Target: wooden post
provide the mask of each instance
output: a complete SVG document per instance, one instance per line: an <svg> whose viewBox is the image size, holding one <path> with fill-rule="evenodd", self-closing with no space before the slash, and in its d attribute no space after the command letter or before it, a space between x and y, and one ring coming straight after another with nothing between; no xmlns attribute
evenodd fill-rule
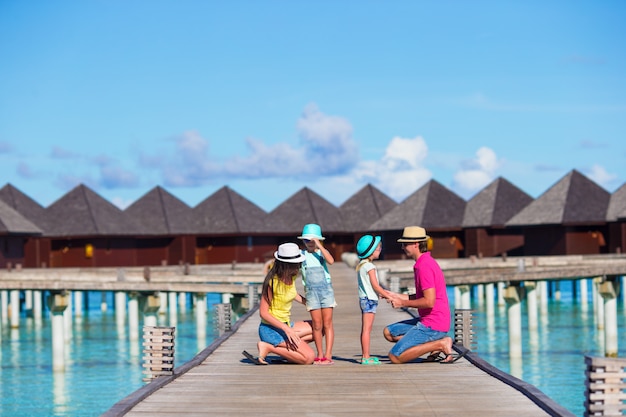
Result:
<svg viewBox="0 0 626 417"><path fill-rule="evenodd" d="M157 314L164 309L161 308L161 302L163 298L162 294L165 293L160 293L158 294L152 294L145 296L141 297L140 301L142 304L142 309L144 317L144 326L157 326Z"/></svg>
<svg viewBox="0 0 626 417"><path fill-rule="evenodd" d="M129 339L131 342L139 340L139 315L138 298L139 296L137 292L132 292L128 294L128 317L129 335Z"/></svg>
<svg viewBox="0 0 626 417"><path fill-rule="evenodd" d="M580 298L581 306L585 311L587 310L588 302L588 280L585 278L583 278L578 281L580 285Z"/></svg>
<svg viewBox="0 0 626 417"><path fill-rule="evenodd" d="M505 301L504 296L506 284L503 282L498 282L497 285L497 305L500 306L505 306Z"/></svg>
<svg viewBox="0 0 626 417"><path fill-rule="evenodd" d="M231 330L231 303L221 303L219 304L215 304L216 311L215 316L216 324L217 328L220 332L220 333Z"/></svg>
<svg viewBox="0 0 626 417"><path fill-rule="evenodd" d="M177 293L175 292L169 292L168 295L168 303L169 321L169 325L172 326L176 326L177 322L177 313L178 315L177 308L178 307L177 300Z"/></svg>
<svg viewBox="0 0 626 417"><path fill-rule="evenodd" d="M508 324L509 346L509 354L510 358L522 358L522 330L521 309L521 305L519 291L519 287L510 284L506 289L504 296L508 306Z"/></svg>
<svg viewBox="0 0 626 417"><path fill-rule="evenodd" d="M594 297L595 311L597 319L597 329L603 330L605 325L605 317L604 300L601 294L599 289L602 282L602 277L595 277L594 280L594 287L595 291L594 292L595 296Z"/></svg>
<svg viewBox="0 0 626 417"><path fill-rule="evenodd" d="M527 312L528 318L528 327L529 331L534 331L538 329L537 297L536 285L535 282L529 281L524 282L524 287L526 290Z"/></svg>
<svg viewBox="0 0 626 417"><path fill-rule="evenodd" d="M259 303L258 290L258 286L254 283L248 283L248 308L251 309Z"/></svg>
<svg viewBox="0 0 626 417"><path fill-rule="evenodd" d="M584 416L620 416L626 414L626 404L624 401L626 398L626 359L622 358L601 358L585 356L585 362L587 366L586 372L585 411Z"/></svg>
<svg viewBox="0 0 626 417"><path fill-rule="evenodd" d="M10 290L10 321L11 325L10 327L15 329L19 328L20 308L20 290Z"/></svg>
<svg viewBox="0 0 626 417"><path fill-rule="evenodd" d="M146 375L143 379L144 382L151 382L152 380L161 376L168 376L173 374L174 367L175 345L175 327L167 327L145 326L143 328L144 363L143 367L145 368L143 373Z"/></svg>
<svg viewBox="0 0 626 417"><path fill-rule="evenodd" d="M196 301L195 305L196 323L196 330L199 340L206 340L207 312L206 293L196 293L194 297Z"/></svg>
<svg viewBox="0 0 626 417"><path fill-rule="evenodd" d="M454 317L455 317L454 323L455 343L461 345L470 351L476 347L474 339L472 312L472 310L464 309L456 309Z"/></svg>
<svg viewBox="0 0 626 417"><path fill-rule="evenodd" d="M126 318L126 310L127 306L126 305L127 296L125 292L121 291L117 291L115 294L115 298L114 303L116 323L118 328L123 328Z"/></svg>
<svg viewBox="0 0 626 417"><path fill-rule="evenodd" d="M65 294L56 293L58 294L52 294L48 297L47 302L52 318L51 322L52 332L52 355L53 371L63 371L65 368L65 332L64 328L65 324L64 312L69 304L69 296Z"/></svg>
<svg viewBox="0 0 626 417"><path fill-rule="evenodd" d="M471 307L471 300L470 296L471 294L470 289L471 289L469 285L460 285L458 286L457 286L460 292L460 308L463 309L470 309Z"/></svg>
<svg viewBox="0 0 626 417"><path fill-rule="evenodd" d="M617 357L618 353L618 334L617 311L617 295L615 287L615 281L608 279L601 283L599 287L599 292L604 301L605 334L605 356L610 357Z"/></svg>

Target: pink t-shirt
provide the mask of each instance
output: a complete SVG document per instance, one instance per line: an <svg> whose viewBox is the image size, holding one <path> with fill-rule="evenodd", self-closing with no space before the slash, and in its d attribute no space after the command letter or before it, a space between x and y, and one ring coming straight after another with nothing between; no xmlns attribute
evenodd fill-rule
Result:
<svg viewBox="0 0 626 417"><path fill-rule="evenodd" d="M423 292L425 289L434 288L436 293L436 300L433 308L420 308L418 310L422 323L434 330L445 332L450 330L451 319L444 275L440 267L431 255L430 252L426 252L414 263L414 272L416 291L416 295L418 299L423 297Z"/></svg>

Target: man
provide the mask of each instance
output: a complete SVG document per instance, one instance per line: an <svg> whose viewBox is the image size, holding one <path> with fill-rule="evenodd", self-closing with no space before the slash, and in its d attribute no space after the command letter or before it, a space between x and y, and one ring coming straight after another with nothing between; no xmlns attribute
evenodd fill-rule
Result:
<svg viewBox="0 0 626 417"><path fill-rule="evenodd" d="M384 330L384 335L387 340L396 343L389 353L389 357L392 363L404 363L412 361L429 352L435 352L427 359L444 363L454 363L464 355L453 356L452 339L446 335L450 329L451 318L444 275L440 267L428 250L428 242L429 238L424 228L416 226L404 227L402 238L396 240L401 244L406 255L414 259L415 296L393 293L390 300L394 308L408 307L417 308L420 317L388 325ZM446 356L439 359L440 351Z"/></svg>

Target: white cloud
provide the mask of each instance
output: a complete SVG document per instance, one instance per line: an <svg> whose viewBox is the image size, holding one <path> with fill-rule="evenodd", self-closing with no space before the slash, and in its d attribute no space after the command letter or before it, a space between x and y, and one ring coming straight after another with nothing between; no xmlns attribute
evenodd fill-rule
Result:
<svg viewBox="0 0 626 417"><path fill-rule="evenodd" d="M327 177L348 172L355 166L358 160L358 149L352 135L353 128L345 118L323 114L315 104L308 104L297 122L297 130L301 141L300 146L295 147L287 143L277 143L269 145L256 138L246 138L247 154L243 156L234 156L220 163L213 160L209 150L209 141L196 132L186 132L174 139L175 147L174 152L163 152L161 156L140 155L140 163L144 166L159 169L165 184L173 186L190 186L201 185L213 181L244 179L255 179L271 177L286 177L284 178L319 176Z"/></svg>
<svg viewBox="0 0 626 417"><path fill-rule="evenodd" d="M618 176L614 174L607 172L605 168L597 164L596 164L591 167L591 169L587 170L586 175L593 181L607 189L611 188L614 184L618 178Z"/></svg>
<svg viewBox="0 0 626 417"><path fill-rule="evenodd" d="M453 188L458 189L459 193L466 196L483 188L495 179L497 170L501 164L497 157L496 153L491 149L487 147L482 147L477 150L475 158L463 162L460 170L454 175Z"/></svg>

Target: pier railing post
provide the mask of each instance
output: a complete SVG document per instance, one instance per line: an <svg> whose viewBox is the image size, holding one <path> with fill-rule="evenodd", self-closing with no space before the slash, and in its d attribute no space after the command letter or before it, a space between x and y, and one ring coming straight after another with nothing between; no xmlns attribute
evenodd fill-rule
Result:
<svg viewBox="0 0 626 417"><path fill-rule="evenodd" d="M259 303L258 291L258 287L259 286L254 283L249 283L248 286L248 309L251 309Z"/></svg>
<svg viewBox="0 0 626 417"><path fill-rule="evenodd" d="M454 329L455 339L455 344L461 345L469 350L475 349L476 344L473 338L474 334L472 326L473 321L472 318L472 310L466 309L455 309Z"/></svg>
<svg viewBox="0 0 626 417"><path fill-rule="evenodd" d="M220 332L231 331L231 324L232 308L230 303L220 303L215 305L215 323L217 328Z"/></svg>
<svg viewBox="0 0 626 417"><path fill-rule="evenodd" d="M144 382L150 382L154 379L160 376L168 376L173 374L174 365L175 341L175 327L143 326L144 366Z"/></svg>
<svg viewBox="0 0 626 417"><path fill-rule="evenodd" d="M624 400L626 397L626 359L620 358L602 358L585 356L586 370L585 411L584 416L614 416L623 415L626 411L626 404Z"/></svg>

